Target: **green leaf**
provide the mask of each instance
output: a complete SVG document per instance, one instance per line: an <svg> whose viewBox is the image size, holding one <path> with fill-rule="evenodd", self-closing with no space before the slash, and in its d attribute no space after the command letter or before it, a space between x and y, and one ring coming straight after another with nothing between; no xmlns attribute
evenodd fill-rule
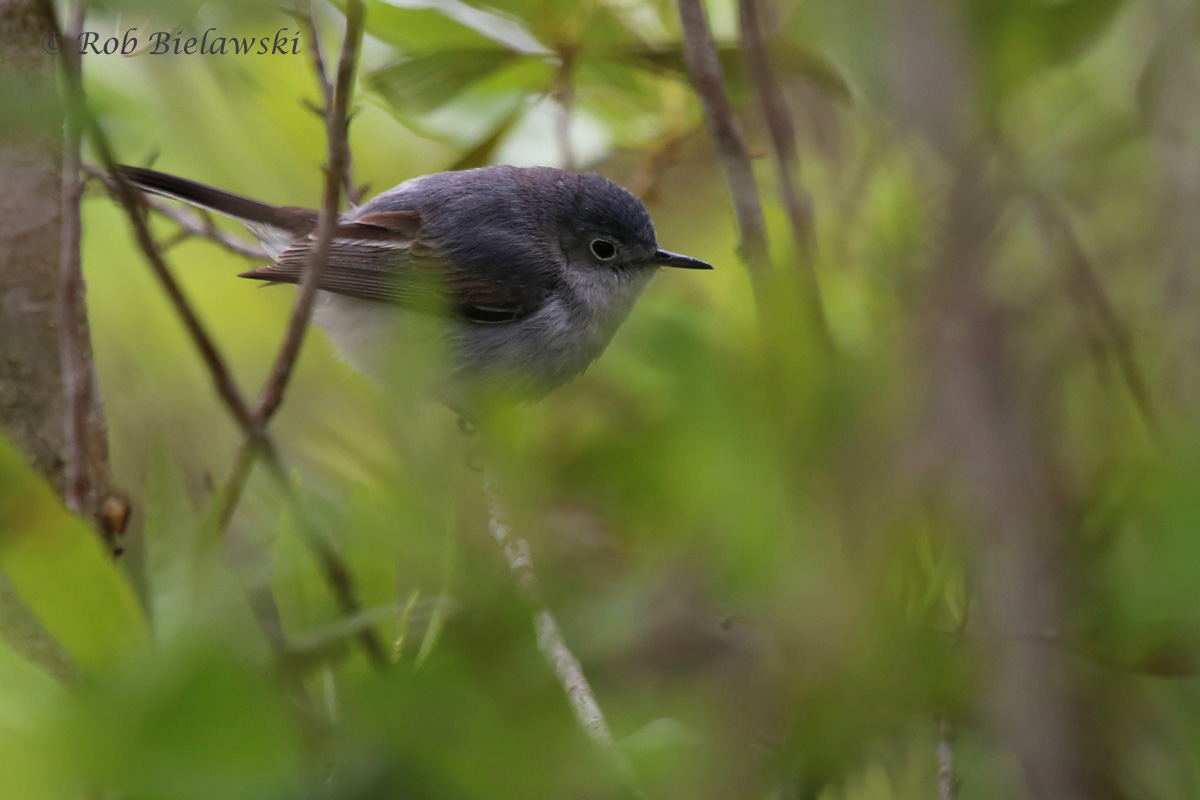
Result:
<svg viewBox="0 0 1200 800"><path fill-rule="evenodd" d="M386 109L400 121L425 136L468 147L488 137L514 113L519 114L529 96L544 92L554 78L555 68L541 57L516 57L502 61L493 69L462 69L451 66L455 52L443 60L442 54L429 56L426 64L444 64L451 74L427 77L423 88L417 91L403 85L394 73L386 73L400 65L391 65L368 77L367 86ZM440 90L442 102L433 103Z"/></svg>
<svg viewBox="0 0 1200 800"><path fill-rule="evenodd" d="M521 59L520 55L509 50L491 49L463 49L428 53L392 63L370 73L368 77L368 85L383 96L395 107L407 113L428 113L452 101L462 92L488 75Z"/></svg>
<svg viewBox="0 0 1200 800"><path fill-rule="evenodd" d="M375 0L369 3L366 24L369 34L402 48L427 51L451 48L498 47L518 54L545 54L550 51L514 18L472 6L458 0Z"/></svg>
<svg viewBox="0 0 1200 800"><path fill-rule="evenodd" d="M25 728L34 724L44 713L44 705L58 698L63 686L34 665L23 658L4 641L0 639L0 731Z"/></svg>
<svg viewBox="0 0 1200 800"><path fill-rule="evenodd" d="M792 76L804 77L839 98L849 100L850 90L839 70L826 59L789 41L780 41L772 44L770 53L773 67L779 77ZM601 50L587 52L586 58L597 60L609 60L624 64L637 64L648 70L674 76L686 80L688 74L682 44L660 45L646 45L636 44L607 51ZM749 87L749 79L740 45L725 43L718 46L718 54L724 76L734 92L747 92Z"/></svg>
<svg viewBox="0 0 1200 800"><path fill-rule="evenodd" d="M231 658L225 648L195 637L184 647L157 652L109 679L84 688L71 708L64 735L73 751L69 766L86 774L92 782L116 790L108 796L190 800L302 797L293 787L301 770L301 727L289 711L283 685Z"/></svg>
<svg viewBox="0 0 1200 800"><path fill-rule="evenodd" d="M512 130L516 124L524 115L525 108L517 105L509 115L501 120L490 133L477 144L466 151L450 169L461 170L484 166L492 163L492 158L496 150Z"/></svg>
<svg viewBox="0 0 1200 800"><path fill-rule="evenodd" d="M1044 0L976 0L968 5L968 15L972 36L979 51L985 84L994 98L998 98L1024 84L1041 73L1075 58L1102 35L1122 5L1122 0L1061 0L1055 3Z"/></svg>
<svg viewBox="0 0 1200 800"><path fill-rule="evenodd" d="M110 664L135 644L146 640L146 623L128 581L111 560L94 531L87 524L64 509L46 482L26 465L18 452L6 441L0 439L0 564L21 598L47 630L86 671Z"/></svg>
<svg viewBox="0 0 1200 800"><path fill-rule="evenodd" d="M693 747L703 742L703 736L680 721L670 718L654 719L620 741L619 747L626 752L641 751L650 751L668 748Z"/></svg>

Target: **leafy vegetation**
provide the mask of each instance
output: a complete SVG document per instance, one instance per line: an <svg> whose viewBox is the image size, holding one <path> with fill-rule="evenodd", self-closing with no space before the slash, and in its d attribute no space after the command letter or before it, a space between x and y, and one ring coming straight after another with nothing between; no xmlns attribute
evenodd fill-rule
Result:
<svg viewBox="0 0 1200 800"><path fill-rule="evenodd" d="M492 537L481 480L452 414L423 398L417 379L380 391L312 336L272 433L290 470L284 484L256 468L227 532L213 518L241 438L129 236L124 216L97 188L83 205L88 299L117 482L133 496L134 526L117 565L7 445L0 446L0 568L62 653L48 657L36 640L0 641L0 798L594 798L644 795L657 798L1200 797L1200 618L1195 589L1200 560L1197 279L1197 9L1183 0L809 0L766 4L767 45L799 136L799 181L816 213L814 260L830 341L812 319L755 85L744 61L734 2L707 6L765 204L773 268L755 305L726 184L689 77L675 5L661 0L371 0L350 139L356 178L375 192L429 171L495 162L573 164L605 173L646 196L663 245L714 262L713 274L661 274L603 356L585 375L539 404L500 415L482 445L516 529L530 543L545 597L588 676L633 779L579 730ZM284 205L316 205L325 146L321 122L299 101L321 97L305 53L295 57L85 57L87 91L121 157ZM171 264L245 388L261 384L290 309L291 291L236 280L246 261L155 216ZM105 4L91 11L88 29L118 31L145 14L163 28L259 35L298 23L268 3ZM314 533L332 542L352 574L362 611L348 618L307 542ZM373 670L358 643L366 628L386 643L389 666ZM339 9L317 7L330 64ZM397 346L397 374L424 370L423 356Z"/></svg>

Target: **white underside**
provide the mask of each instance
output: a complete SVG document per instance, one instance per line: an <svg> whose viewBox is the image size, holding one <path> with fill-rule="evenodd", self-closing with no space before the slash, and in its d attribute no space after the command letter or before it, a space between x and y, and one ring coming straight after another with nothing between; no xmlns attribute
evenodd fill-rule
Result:
<svg viewBox="0 0 1200 800"><path fill-rule="evenodd" d="M471 408L479 392L499 385L525 399L537 399L583 372L602 352L655 272L652 268L621 274L587 268L568 271L566 293L547 302L535 314L514 323L494 324L469 323L403 310L391 305L319 291L314 321L325 330L340 356L375 382L388 382L391 374L427 371L428 391L459 410Z"/></svg>

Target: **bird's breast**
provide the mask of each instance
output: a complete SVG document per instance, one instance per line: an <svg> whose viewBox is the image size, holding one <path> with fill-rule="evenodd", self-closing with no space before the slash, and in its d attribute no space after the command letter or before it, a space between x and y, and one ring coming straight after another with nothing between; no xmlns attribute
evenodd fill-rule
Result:
<svg viewBox="0 0 1200 800"><path fill-rule="evenodd" d="M500 383L521 396L537 399L583 372L603 351L653 275L652 269L630 275L573 275L531 315L507 324L482 324L442 318L404 310L392 305L320 292L314 320L323 328L340 356L372 380L385 383L389 370L413 353L432 354L443 362L434 372L432 392L455 407L470 406L469 397L492 384Z"/></svg>

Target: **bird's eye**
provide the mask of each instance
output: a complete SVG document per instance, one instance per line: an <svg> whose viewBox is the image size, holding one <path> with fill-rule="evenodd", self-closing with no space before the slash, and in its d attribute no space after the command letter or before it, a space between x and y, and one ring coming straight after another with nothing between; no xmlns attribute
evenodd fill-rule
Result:
<svg viewBox="0 0 1200 800"><path fill-rule="evenodd" d="M598 259L604 261L610 260L616 256L617 250L616 246L613 242L600 238L596 238L590 244L590 249L593 255Z"/></svg>

